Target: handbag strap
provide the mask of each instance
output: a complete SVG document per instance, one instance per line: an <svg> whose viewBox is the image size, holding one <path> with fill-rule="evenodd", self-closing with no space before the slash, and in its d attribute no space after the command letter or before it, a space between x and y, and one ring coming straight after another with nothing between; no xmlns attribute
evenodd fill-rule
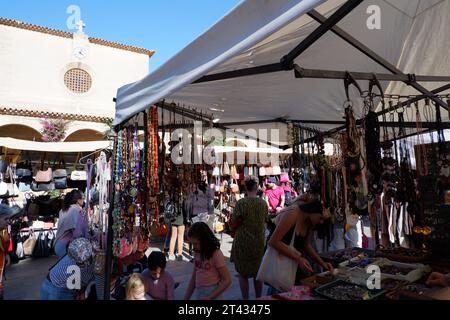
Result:
<svg viewBox="0 0 450 320"><path fill-rule="evenodd" d="M61 260L67 256L67 253L61 257L58 261L49 268L48 273L50 274L51 271Z"/></svg>

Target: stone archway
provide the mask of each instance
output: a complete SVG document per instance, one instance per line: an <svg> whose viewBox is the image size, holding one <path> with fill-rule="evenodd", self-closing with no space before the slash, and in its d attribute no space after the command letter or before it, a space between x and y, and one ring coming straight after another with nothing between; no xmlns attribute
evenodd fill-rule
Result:
<svg viewBox="0 0 450 320"><path fill-rule="evenodd" d="M16 124L10 124L6 125L0 126L0 137L5 137L18 139L23 140L42 142L41 133L35 129L31 127L26 125Z"/></svg>
<svg viewBox="0 0 450 320"><path fill-rule="evenodd" d="M72 133L66 137L64 141L66 142L70 142L83 141L83 142L88 141L96 141L105 140L105 138L104 133L95 130L89 129L81 129Z"/></svg>

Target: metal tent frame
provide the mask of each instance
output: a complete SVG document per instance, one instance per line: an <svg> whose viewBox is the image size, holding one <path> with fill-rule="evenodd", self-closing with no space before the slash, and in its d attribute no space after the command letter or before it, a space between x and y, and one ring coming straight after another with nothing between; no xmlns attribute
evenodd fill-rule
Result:
<svg viewBox="0 0 450 320"><path fill-rule="evenodd" d="M362 53L388 70L391 74L378 74L374 76L383 80L400 81L414 88L423 95L399 103L393 107L394 110L428 97L435 102L437 111L441 108L448 110L448 106L437 94L450 88L450 83L430 91L420 85L417 81L450 82L450 77L426 76L417 76L413 74L405 74L385 59L380 56L368 47L340 28L336 24L355 9L364 0L348 0L328 18L313 10L306 14L320 24L317 28L304 39L301 43L275 63L232 71L206 75L191 83L194 84L269 73L294 70L297 78L347 79L348 72L341 73L336 71L302 69L294 64L294 60L298 57L329 31L335 34ZM110 278L112 259L112 218L113 204L109 210L109 221L108 232L106 266L104 300L110 300ZM371 80L375 74L367 73L353 73L353 78ZM341 124L337 122L313 120L297 120L291 122L308 123ZM329 136L345 128L345 126L340 126L323 133L325 137ZM252 122L238 122L225 124L231 125L265 123L267 121L256 121ZM116 132L135 115L133 115L114 128ZM114 199L114 187L111 183L110 194L110 200ZM388 111L381 111L377 113L378 116L391 111L391 107ZM278 122L286 123L290 120L274 119ZM117 141L114 143L114 155L116 150ZM361 120L357 120L357 124L361 124Z"/></svg>

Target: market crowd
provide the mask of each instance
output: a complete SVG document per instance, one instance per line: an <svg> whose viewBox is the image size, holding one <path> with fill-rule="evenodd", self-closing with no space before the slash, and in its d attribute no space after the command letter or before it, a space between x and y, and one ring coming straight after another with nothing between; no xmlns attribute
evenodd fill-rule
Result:
<svg viewBox="0 0 450 320"><path fill-rule="evenodd" d="M314 229L325 221L326 216L321 202L311 194L298 195L287 183L279 187L275 179L269 177L264 195L259 188L257 178L251 177L246 179L246 197L237 201L229 223L234 238L230 259L234 263L243 299L249 299L249 280L252 279L256 297L261 298L264 281L269 287L267 296L282 292L287 273L276 269L278 265L270 257L269 251L275 251L291 260L296 266L294 285L300 284L301 280L312 275L316 265L323 271L333 272L332 265L323 261L312 246L312 236ZM88 232L87 218L83 212L84 197L82 192L74 190L65 197L65 202L60 214L60 224L56 237L55 252L59 258L58 262L50 269L41 286L41 300L61 300L86 299L87 295L86 291L95 279L94 270L95 249ZM193 265L191 277L183 299L210 300L223 298L223 294L231 285L232 279L221 250L219 241L209 226L203 222L197 222L188 226L187 238L193 250ZM177 230L185 224L180 220L173 223L173 231L166 239L170 247L170 253L155 251L147 257L147 268L141 273L133 273L128 277L124 287L124 300L171 300L175 298L174 292L178 285L166 267L167 260L176 260L172 258L176 239L179 246L184 240L184 229L181 233ZM427 285L449 287L450 276L434 272L428 278ZM7 206L0 206L0 231L4 231L9 221L17 212ZM72 273L66 271L73 266L79 267L81 277L79 287L68 287ZM3 258L8 239L1 238L0 249ZM266 239L266 229L270 233Z"/></svg>

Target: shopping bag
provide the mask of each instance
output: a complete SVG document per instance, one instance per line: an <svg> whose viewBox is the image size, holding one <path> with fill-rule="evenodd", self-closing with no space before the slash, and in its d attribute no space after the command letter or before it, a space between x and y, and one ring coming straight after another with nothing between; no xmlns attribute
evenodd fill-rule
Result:
<svg viewBox="0 0 450 320"><path fill-rule="evenodd" d="M30 233L29 237L23 244L23 249L24 255L29 256L31 256L33 253L36 245L36 241L37 241L35 236L34 231L30 231Z"/></svg>
<svg viewBox="0 0 450 320"><path fill-rule="evenodd" d="M277 250L269 245L263 257L257 276L257 280L262 281L269 284L276 289L285 292L290 290L294 286L298 264L292 259L282 254ZM290 243L290 247L295 250L293 247L295 236L295 230Z"/></svg>

